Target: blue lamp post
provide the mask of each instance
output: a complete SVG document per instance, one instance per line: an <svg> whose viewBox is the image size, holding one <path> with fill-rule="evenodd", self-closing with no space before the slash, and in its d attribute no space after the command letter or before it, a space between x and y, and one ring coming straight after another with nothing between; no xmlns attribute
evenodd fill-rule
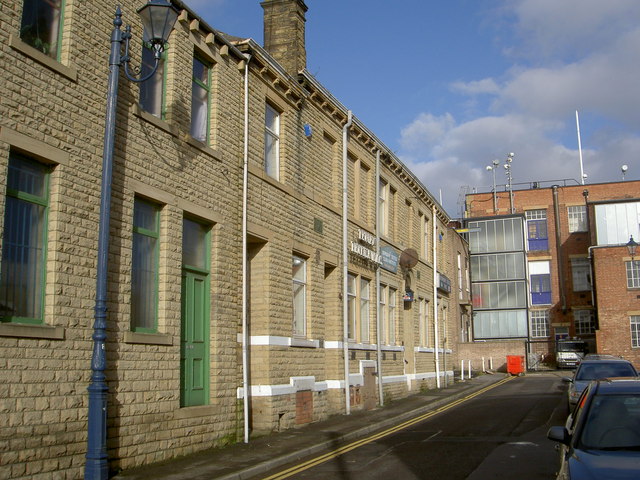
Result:
<svg viewBox="0 0 640 480"><path fill-rule="evenodd" d="M85 480L106 480L108 476L107 435L107 410L106 357L107 285L111 191L119 70L122 65L126 76L132 82L141 82L147 80L156 72L161 56L178 15L177 9L166 0L149 0L149 2L138 10L144 26L143 41L147 43L154 52L155 62L154 68L143 78L136 78L129 72L129 43L131 36L130 26L126 26L124 33L120 30L122 23L122 15L119 5L116 9L111 40L104 143L99 226L97 277L92 359L91 364L92 375L88 391L89 395L88 416L88 434L85 473Z"/></svg>

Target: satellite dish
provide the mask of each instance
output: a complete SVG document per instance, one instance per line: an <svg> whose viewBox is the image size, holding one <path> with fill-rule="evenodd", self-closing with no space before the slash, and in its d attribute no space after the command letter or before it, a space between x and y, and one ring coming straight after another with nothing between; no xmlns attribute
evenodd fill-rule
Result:
<svg viewBox="0 0 640 480"><path fill-rule="evenodd" d="M415 249L409 248L401 252L399 263L401 267L408 269L413 268L417 264L419 260L419 256Z"/></svg>

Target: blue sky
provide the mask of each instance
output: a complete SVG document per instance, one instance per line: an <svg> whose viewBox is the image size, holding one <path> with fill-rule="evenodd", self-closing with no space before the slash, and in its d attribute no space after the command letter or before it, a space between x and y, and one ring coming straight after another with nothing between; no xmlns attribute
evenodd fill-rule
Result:
<svg viewBox="0 0 640 480"><path fill-rule="evenodd" d="M579 114L585 184L622 180L621 165L627 165L626 179L640 179L640 0L305 0L308 7L306 27L307 69L420 178L453 218L461 215L459 200L462 187L491 190L492 174L484 168L495 159L504 162L509 151L515 153L512 169L514 183L567 179L580 180L580 163L576 127L576 109ZM259 0L186 0L188 4L214 28L263 43L263 11ZM496 183L503 186L507 179L502 168L496 171Z"/></svg>

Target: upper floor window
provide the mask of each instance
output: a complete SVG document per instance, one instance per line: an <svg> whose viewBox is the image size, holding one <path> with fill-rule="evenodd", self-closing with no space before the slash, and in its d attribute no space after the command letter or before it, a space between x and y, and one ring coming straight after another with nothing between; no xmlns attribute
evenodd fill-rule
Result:
<svg viewBox="0 0 640 480"><path fill-rule="evenodd" d="M4 230L2 240L2 262L0 274L0 320L24 323L43 323L43 304L45 280L45 270L48 200L48 184L49 176L47 167L26 157L11 153L9 159L4 220Z"/></svg>
<svg viewBox="0 0 640 480"><path fill-rule="evenodd" d="M197 56L194 56L193 61L192 90L191 121L190 133L193 138L203 143L208 143L209 137L209 131L211 76L211 67Z"/></svg>
<svg viewBox="0 0 640 480"><path fill-rule="evenodd" d="M529 263L531 297L531 301L533 305L542 304L551 304L551 283L549 265L549 261L537 261Z"/></svg>
<svg viewBox="0 0 640 480"><path fill-rule="evenodd" d="M132 276L131 309L132 329L138 331L155 332L157 328L158 287L159 271L158 265L159 257L159 219L160 207L150 202L137 198L134 201Z"/></svg>
<svg viewBox="0 0 640 480"><path fill-rule="evenodd" d="M264 162L265 174L279 181L279 173L280 167L279 163L280 131L280 113L267 103L265 109L265 143Z"/></svg>
<svg viewBox="0 0 640 480"><path fill-rule="evenodd" d="M165 118L165 109L164 100L165 96L164 89L166 77L165 72L166 49L159 60L157 69L153 76L140 84L140 107L145 111L159 118ZM141 77L148 75L153 69L156 63L154 52L149 44L144 43L142 50L142 58Z"/></svg>
<svg viewBox="0 0 640 480"><path fill-rule="evenodd" d="M524 250L523 241L523 226L521 217L511 217L509 218L500 218L469 222L468 227L473 230L469 234L469 246L471 254L517 251Z"/></svg>
<svg viewBox="0 0 640 480"><path fill-rule="evenodd" d="M21 40L38 50L55 59L59 57L59 49L61 37L61 31L63 4L63 0L24 0L21 25L20 36Z"/></svg>
<svg viewBox="0 0 640 480"><path fill-rule="evenodd" d="M638 260L624 262L626 266L627 284L627 288L640 288L640 261Z"/></svg>
<svg viewBox="0 0 640 480"><path fill-rule="evenodd" d="M530 210L525 212L527 227L528 248L530 251L539 250L548 250L548 241L547 220L546 209L539 209L537 210Z"/></svg>
<svg viewBox="0 0 640 480"><path fill-rule="evenodd" d="M307 285L306 274L306 260L300 256L293 255L292 260L292 272L293 294L293 333L297 336L302 336L306 335L306 289Z"/></svg>
<svg viewBox="0 0 640 480"><path fill-rule="evenodd" d="M568 224L570 233L577 232L587 232L587 210L585 205L580 205L578 206L571 206L567 207L568 213Z"/></svg>
<svg viewBox="0 0 640 480"><path fill-rule="evenodd" d="M590 262L588 258L573 258L571 261L571 266L573 287L573 291L587 291L591 289L591 285Z"/></svg>
<svg viewBox="0 0 640 480"><path fill-rule="evenodd" d="M462 264L462 260L461 255L459 252L457 255L458 283L458 285L459 299L463 299L463 281Z"/></svg>
<svg viewBox="0 0 640 480"><path fill-rule="evenodd" d="M421 228L421 249L423 258L428 259L430 258L429 245L429 238L431 232L429 226L429 220L427 216L423 214L420 218Z"/></svg>
<svg viewBox="0 0 640 480"><path fill-rule="evenodd" d="M387 182L380 178L379 183L379 200L378 198L379 207L378 211L379 217L378 228L378 232L380 236L386 236L388 233L388 225L389 217L388 213L389 207L389 186Z"/></svg>

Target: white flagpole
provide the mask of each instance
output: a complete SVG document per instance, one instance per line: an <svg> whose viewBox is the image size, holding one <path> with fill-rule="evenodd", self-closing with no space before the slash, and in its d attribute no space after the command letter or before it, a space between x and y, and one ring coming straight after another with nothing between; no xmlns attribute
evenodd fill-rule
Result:
<svg viewBox="0 0 640 480"><path fill-rule="evenodd" d="M579 150L580 170L580 176L581 184L584 185L584 178L583 161L581 145L580 129L578 112L576 109L576 120L577 130L578 146Z"/></svg>

